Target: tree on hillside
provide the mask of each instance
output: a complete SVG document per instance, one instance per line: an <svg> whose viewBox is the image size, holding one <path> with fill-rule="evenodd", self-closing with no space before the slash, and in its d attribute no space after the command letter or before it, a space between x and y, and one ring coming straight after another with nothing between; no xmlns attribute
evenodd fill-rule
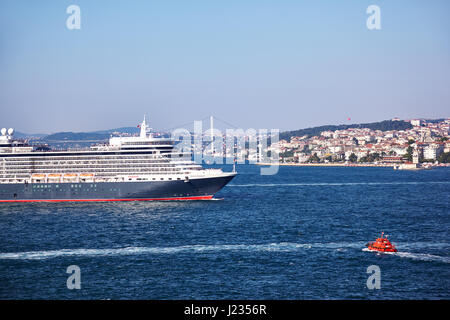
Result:
<svg viewBox="0 0 450 320"><path fill-rule="evenodd" d="M284 151L285 152L279 154L280 157L282 158L286 158L293 157L294 155L294 151L292 150L288 150Z"/></svg>
<svg viewBox="0 0 450 320"><path fill-rule="evenodd" d="M447 152L440 154L438 158L437 157L438 162L443 163L450 163L450 152Z"/></svg>
<svg viewBox="0 0 450 320"><path fill-rule="evenodd" d="M408 146L406 154L404 155L404 159L405 157L408 161L412 161L412 157L413 151L414 150L412 146L410 146L412 145Z"/></svg>
<svg viewBox="0 0 450 320"><path fill-rule="evenodd" d="M315 154L311 156L308 160L308 162L312 163L316 163L320 162L320 158L317 155L317 153L313 153Z"/></svg>
<svg viewBox="0 0 450 320"><path fill-rule="evenodd" d="M353 152L349 157L349 161L353 163L356 162L357 162L357 157Z"/></svg>

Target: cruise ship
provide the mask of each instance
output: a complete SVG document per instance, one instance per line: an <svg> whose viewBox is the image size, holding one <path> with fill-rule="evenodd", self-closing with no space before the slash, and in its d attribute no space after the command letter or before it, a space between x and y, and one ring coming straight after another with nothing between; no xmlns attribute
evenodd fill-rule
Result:
<svg viewBox="0 0 450 320"><path fill-rule="evenodd" d="M177 151L173 140L169 138L154 137L144 118L140 126L140 135L135 137L111 137L108 144L92 146L83 150L44 150L13 138L14 130L1 129L0 142L0 202L35 202L86 201L181 200L209 200L232 179L236 176L236 171L224 172L220 169L206 169L192 161L191 156Z"/></svg>

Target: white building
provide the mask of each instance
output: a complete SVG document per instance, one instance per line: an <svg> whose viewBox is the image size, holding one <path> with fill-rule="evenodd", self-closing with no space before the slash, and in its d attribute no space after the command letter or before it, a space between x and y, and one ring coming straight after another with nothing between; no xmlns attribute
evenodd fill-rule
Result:
<svg viewBox="0 0 450 320"><path fill-rule="evenodd" d="M414 119L410 121L411 125L416 126L420 126L421 124L421 120L419 119Z"/></svg>
<svg viewBox="0 0 450 320"><path fill-rule="evenodd" d="M443 145L435 144L430 144L423 149L423 155L424 159L427 159L436 160L443 151L444 149Z"/></svg>
<svg viewBox="0 0 450 320"><path fill-rule="evenodd" d="M294 157L297 158L299 163L303 163L307 162L310 157L311 156L304 153L300 152L294 154Z"/></svg>

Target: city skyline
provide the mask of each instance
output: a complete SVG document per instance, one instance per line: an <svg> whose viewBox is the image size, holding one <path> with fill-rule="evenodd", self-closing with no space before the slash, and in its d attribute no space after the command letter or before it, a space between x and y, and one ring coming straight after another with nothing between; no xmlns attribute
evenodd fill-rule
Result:
<svg viewBox="0 0 450 320"><path fill-rule="evenodd" d="M46 133L66 131L84 132L136 125L146 113L152 126L158 130L201 119L212 114L242 128L278 128L284 131L330 124L366 123L390 119L447 118L450 96L447 86L450 81L450 45L448 34L450 23L445 15L450 7L447 1L438 1L428 4L418 1L349 1L336 3L332 1L245 1L209 2L205 1L137 2L93 2L79 0L54 2L5 1L0 4L0 109L1 127L12 127L27 133ZM381 9L381 30L370 30L366 27L367 7L375 4ZM81 8L81 30L68 30L66 8L74 4Z"/></svg>

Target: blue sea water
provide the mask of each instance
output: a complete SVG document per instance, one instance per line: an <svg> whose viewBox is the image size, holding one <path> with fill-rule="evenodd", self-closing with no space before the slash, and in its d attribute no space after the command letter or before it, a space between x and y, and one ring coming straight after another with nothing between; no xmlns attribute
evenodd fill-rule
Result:
<svg viewBox="0 0 450 320"><path fill-rule="evenodd" d="M403 171L386 168L308 167L281 167L278 175L262 176L258 166L243 165L238 167L238 176L216 196L217 201L97 203L0 204L0 299L450 299L450 168L416 171ZM399 254L389 255L363 251L365 243L374 239L384 230L399 250ZM69 265L78 265L81 271L81 290L69 290L65 284L69 275L66 271ZM371 290L366 287L369 265L378 265L381 271L381 288Z"/></svg>

